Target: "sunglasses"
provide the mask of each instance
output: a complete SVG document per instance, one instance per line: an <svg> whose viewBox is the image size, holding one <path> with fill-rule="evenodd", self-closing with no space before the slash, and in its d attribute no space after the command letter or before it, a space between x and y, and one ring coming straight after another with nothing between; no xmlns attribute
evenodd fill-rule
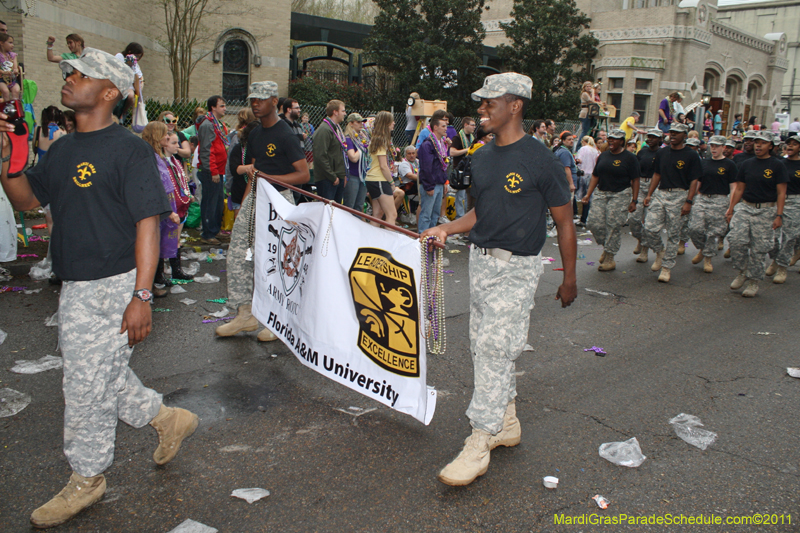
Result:
<svg viewBox="0 0 800 533"><path fill-rule="evenodd" d="M177 119L170 119L166 117L164 117L164 122L167 124L177 123Z"/></svg>

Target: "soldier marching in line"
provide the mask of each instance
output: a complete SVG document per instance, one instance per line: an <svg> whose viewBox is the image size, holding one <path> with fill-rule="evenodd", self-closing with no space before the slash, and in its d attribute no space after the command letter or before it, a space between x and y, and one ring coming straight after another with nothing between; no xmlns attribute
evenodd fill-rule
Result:
<svg viewBox="0 0 800 533"><path fill-rule="evenodd" d="M776 233L774 246L770 253L773 260L765 273L768 277L774 275L773 283L780 284L785 282L787 274L786 268L796 262L795 256L795 247L800 236L800 137L793 135L786 142L787 157L782 161L786 167L789 181L786 190L786 198L783 212L784 216L780 231Z"/></svg>
<svg viewBox="0 0 800 533"><path fill-rule="evenodd" d="M647 146L640 149L637 154L640 170L640 182L635 211L629 216L629 223L633 237L638 241L633 253L638 255L636 261L641 263L648 262L648 246L645 239L643 228L647 210L644 204L644 200L647 196L654 171L653 162L662 142L663 134L658 128L647 131L646 142Z"/></svg>

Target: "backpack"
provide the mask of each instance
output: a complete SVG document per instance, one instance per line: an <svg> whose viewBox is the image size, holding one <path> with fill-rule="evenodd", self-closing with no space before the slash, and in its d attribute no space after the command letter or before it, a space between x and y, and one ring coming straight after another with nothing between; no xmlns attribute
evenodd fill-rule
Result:
<svg viewBox="0 0 800 533"><path fill-rule="evenodd" d="M472 180L471 161L471 156L466 154L456 167L451 163L448 169L448 178L450 187L456 190L461 190L469 188Z"/></svg>

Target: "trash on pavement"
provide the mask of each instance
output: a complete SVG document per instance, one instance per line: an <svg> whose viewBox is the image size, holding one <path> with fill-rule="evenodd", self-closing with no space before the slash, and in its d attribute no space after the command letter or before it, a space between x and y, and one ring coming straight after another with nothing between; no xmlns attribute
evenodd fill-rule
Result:
<svg viewBox="0 0 800 533"><path fill-rule="evenodd" d="M47 355L37 360L19 360L15 361L16 364L10 369L12 373L23 374L34 374L53 369L58 369L63 367L63 358L50 355Z"/></svg>
<svg viewBox="0 0 800 533"><path fill-rule="evenodd" d="M266 497L270 495L270 491L260 488L249 488L245 489L237 489L232 492L230 496L243 499L251 504L258 500Z"/></svg>
<svg viewBox="0 0 800 533"><path fill-rule="evenodd" d="M767 336L770 335L776 335L776 333L769 332L765 332L766 331L762 332L757 332L753 334L758 335Z"/></svg>
<svg viewBox="0 0 800 533"><path fill-rule="evenodd" d="M1 346L7 337L7 333L0 329L0 344Z"/></svg>
<svg viewBox="0 0 800 533"><path fill-rule="evenodd" d="M549 489L556 489L560 480L556 477L550 476L545 476L543 479L543 486Z"/></svg>
<svg viewBox="0 0 800 533"><path fill-rule="evenodd" d="M186 260L205 261L208 257L210 255L206 252L184 252L182 255L182 260Z"/></svg>
<svg viewBox="0 0 800 533"><path fill-rule="evenodd" d="M527 342L523 348L523 352L532 352L536 350L528 343Z"/></svg>
<svg viewBox="0 0 800 533"><path fill-rule="evenodd" d="M461 253L461 251L459 250L453 249L448 251L449 253L454 254Z"/></svg>
<svg viewBox="0 0 800 533"><path fill-rule="evenodd" d="M229 298L218 298L214 299L207 299L206 302L214 303L223 304L227 303L228 299Z"/></svg>
<svg viewBox="0 0 800 533"><path fill-rule="evenodd" d="M173 285L170 290L171 295L172 294L177 294L186 293L187 291L180 285Z"/></svg>
<svg viewBox="0 0 800 533"><path fill-rule="evenodd" d="M222 260L226 259L224 249L221 248L217 249L211 248L210 250L209 248L208 258L212 259L213 260Z"/></svg>
<svg viewBox="0 0 800 533"><path fill-rule="evenodd" d="M49 319L45 321L45 326L52 327L56 327L58 326L59 314L57 310Z"/></svg>
<svg viewBox="0 0 800 533"><path fill-rule="evenodd" d="M614 296L614 294L602 291L589 288L584 289L588 292L595 293L604 296ZM593 261L592 264L594 264Z"/></svg>
<svg viewBox="0 0 800 533"><path fill-rule="evenodd" d="M579 240L577 241L577 245L582 246L592 245L595 243L590 239L582 239L584 240Z"/></svg>
<svg viewBox="0 0 800 533"><path fill-rule="evenodd" d="M230 311L227 307L223 307L223 309L219 311L213 313L209 313L209 316L220 318L227 316L230 312Z"/></svg>
<svg viewBox="0 0 800 533"><path fill-rule="evenodd" d="M542 257L542 260L543 264L550 264L554 262L555 260L554 258L550 257Z"/></svg>
<svg viewBox="0 0 800 533"><path fill-rule="evenodd" d="M592 499L595 500L597 504L600 509L607 509L611 502L604 497L598 494L598 495L593 496Z"/></svg>
<svg viewBox="0 0 800 533"><path fill-rule="evenodd" d="M215 283L219 282L220 278L207 273L202 276L194 278L194 282L206 284Z"/></svg>
<svg viewBox="0 0 800 533"><path fill-rule="evenodd" d="M226 321L231 320L236 317L232 316L227 316L229 317L217 318L204 318L201 323L212 323L222 321Z"/></svg>
<svg viewBox="0 0 800 533"><path fill-rule="evenodd" d="M699 427L704 425L697 416L681 413L669 421L676 433L681 439L690 444L703 450L705 450L716 441L717 434Z"/></svg>
<svg viewBox="0 0 800 533"><path fill-rule="evenodd" d="M22 292L27 295L33 294L37 294L41 292L42 290L42 288L38 288L40 289L24 290Z"/></svg>
<svg viewBox="0 0 800 533"><path fill-rule="evenodd" d="M796 378L800 378L800 368L796 367L787 367L787 374L792 377Z"/></svg>
<svg viewBox="0 0 800 533"><path fill-rule="evenodd" d="M599 448L599 453L601 457L619 466L634 467L640 466L646 458L643 454L636 438L635 437L623 442L611 442L602 444Z"/></svg>
<svg viewBox="0 0 800 533"><path fill-rule="evenodd" d="M218 529L203 524L190 519L188 519L167 533L218 533Z"/></svg>
<svg viewBox="0 0 800 533"><path fill-rule="evenodd" d="M31 266L29 273L30 278L37 281L41 281L49 279L52 273L52 266L50 261L46 258L39 262L38 262Z"/></svg>
<svg viewBox="0 0 800 533"><path fill-rule="evenodd" d="M589 348L582 350L585 352L592 351L598 356L602 357L608 354L605 352L603 348L593 346Z"/></svg>
<svg viewBox="0 0 800 533"><path fill-rule="evenodd" d="M196 303L197 303L197 301L189 298L185 298L181 300L181 303L183 303L188 306L188 305L192 305Z"/></svg>
<svg viewBox="0 0 800 533"><path fill-rule="evenodd" d="M172 309L164 308L154 308L153 307L152 312L170 312L171 310Z"/></svg>
<svg viewBox="0 0 800 533"><path fill-rule="evenodd" d="M28 395L9 388L0 389L0 418L14 416L25 408L31 401L31 397Z"/></svg>
<svg viewBox="0 0 800 533"><path fill-rule="evenodd" d="M200 267L200 263L195 261L190 263L188 267L184 268L183 269L184 273L188 275L193 276L199 271Z"/></svg>

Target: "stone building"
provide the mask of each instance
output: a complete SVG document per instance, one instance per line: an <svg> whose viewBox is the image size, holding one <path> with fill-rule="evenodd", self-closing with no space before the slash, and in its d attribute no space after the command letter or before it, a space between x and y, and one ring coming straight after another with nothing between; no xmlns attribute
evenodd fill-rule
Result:
<svg viewBox="0 0 800 533"><path fill-rule="evenodd" d="M660 101L671 92L680 90L684 95L683 107L700 100L706 90L712 95L711 106L713 110L722 109L726 127L731 124L735 113L758 117L760 123L771 123L781 106L781 86L787 67L787 36L779 31L756 35L719 20L716 0L593 0L578 0L578 7L592 19L590 30L600 42L599 52L592 65L594 79L603 82L603 99L619 108L618 120L637 110L643 117L642 124L655 125ZM499 0L490 3L490 8L484 16L487 38L485 44L494 46L504 41L504 35L498 24L507 19L511 9L511 0Z"/></svg>
<svg viewBox="0 0 800 533"><path fill-rule="evenodd" d="M121 52L129 42L138 42L146 49L140 65L144 76L144 94L146 98L173 99L173 79L162 43L166 37L163 28L164 11L158 1L140 2L129 0L108 1L94 0L5 0L0 6L0 19L7 23L9 33L15 37L15 50L24 64L27 78L37 81L39 91L35 104L37 112L47 105L60 105L60 89L63 83L59 66L46 60L46 42L48 35L56 38L55 53L68 52L65 43L66 34L77 33L83 37L87 46L101 49L111 53ZM205 31L207 40L196 48L206 56L198 63L192 76L189 97L204 100L214 94L221 94L230 99L246 98L249 81L272 80L277 82L283 94L287 93L289 74L289 23L291 15L291 0L270 0L268 7L254 0L241 0L224 4L232 6L229 15L208 17L203 23L212 30Z"/></svg>

